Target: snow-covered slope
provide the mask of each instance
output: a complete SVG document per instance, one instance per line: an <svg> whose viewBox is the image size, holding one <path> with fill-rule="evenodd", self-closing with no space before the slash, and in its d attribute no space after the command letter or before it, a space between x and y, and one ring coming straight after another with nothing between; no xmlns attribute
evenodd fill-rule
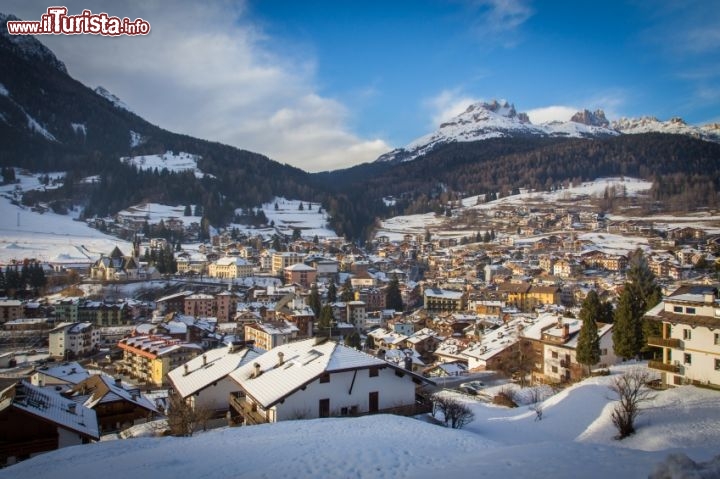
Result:
<svg viewBox="0 0 720 479"><path fill-rule="evenodd" d="M115 107L131 112L133 111L118 97L103 87L98 85L94 90L97 94L111 102Z"/></svg>
<svg viewBox="0 0 720 479"><path fill-rule="evenodd" d="M64 478L92 476L100 469L105 478L150 477L157 479L181 477L366 478L507 477L613 479L646 477L670 469L678 473L674 476L654 475L650 477L718 477L720 466L717 447L720 442L720 416L716 414L720 399L717 392L687 386L658 393L656 399L643 405L636 434L622 441L613 440L615 433L611 420L612 404L608 385L614 376L590 378L544 401L542 420L537 422L535 413L526 406L510 409L485 404L459 395L472 409L476 419L462 430L454 430L415 419L386 415L294 421L248 427L226 428L199 434L191 438L139 438L72 447L41 455L0 471L0 477L25 478L45 477Z"/></svg>
<svg viewBox="0 0 720 479"><path fill-rule="evenodd" d="M532 125L526 113L518 113L513 105L504 100L471 104L465 112L440 125L439 129L415 140L403 148L396 149L379 157L376 162L400 162L413 160L427 153L440 144L477 141L493 138L510 137L542 137L595 138L635 133L657 132L687 135L709 141L720 141L720 125L714 124L698 127L685 124L681 119L674 118L666 122L662 122L654 118L622 119L610 124L602 110L591 111L583 110L572 116L569 121L556 121Z"/></svg>
<svg viewBox="0 0 720 479"><path fill-rule="evenodd" d="M643 117L635 119L622 118L612 123L613 128L623 134L635 134L656 132L663 133L685 135L700 139L707 141L720 142L720 124L715 123L706 125L699 127L688 125L682 118L674 117L667 121L661 121L653 117Z"/></svg>
<svg viewBox="0 0 720 479"><path fill-rule="evenodd" d="M119 158L121 162L133 165L142 170L152 170L156 169L159 171L166 169L170 172L192 171L197 178L202 178L205 174L198 168L197 163L200 158L200 156L184 152L175 153L167 150L164 154L146 155Z"/></svg>

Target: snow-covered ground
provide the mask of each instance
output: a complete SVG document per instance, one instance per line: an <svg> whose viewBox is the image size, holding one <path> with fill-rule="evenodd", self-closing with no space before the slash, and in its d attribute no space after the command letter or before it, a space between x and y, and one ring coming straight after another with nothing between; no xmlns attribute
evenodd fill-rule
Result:
<svg viewBox="0 0 720 479"><path fill-rule="evenodd" d="M258 426L221 429L198 434L191 438L140 438L73 447L42 455L0 471L0 477L26 478L37 477L67 478L89 476L101 471L104 477L153 477L157 479L181 477L363 478L511 477L613 479L647 477L659 468L670 467L689 472L693 462L708 462L720 453L720 392L686 386L658 393L655 399L644 405L636 434L622 441L613 440L615 432L610 419L612 403L608 386L613 376L589 379L544 400L542 421L527 405L512 410L465 398L475 414L475 420L461 430L449 429L416 419L382 415L358 418L305 420ZM720 477L719 458L695 475L682 477Z"/></svg>
<svg viewBox="0 0 720 479"><path fill-rule="evenodd" d="M329 217L326 211L321 209L321 204L307 201L279 197L262 205L262 209L269 222L275 225L271 228L252 228L245 225L237 224L229 225L250 236L259 235L270 237L278 232L285 235L291 236L294 229L299 229L303 238L310 239L317 235L320 239L338 236L328 225ZM299 210L302 202L303 209Z"/></svg>
<svg viewBox="0 0 720 479"><path fill-rule="evenodd" d="M163 154L145 155L120 158L120 161L127 164L131 164L142 170L151 170L156 169L159 171L166 169L171 172L192 171L197 178L202 178L205 174L198 168L197 163L200 157L196 155L184 152L175 153L171 151L168 151ZM135 132L131 133L131 143L141 142L140 138L132 135Z"/></svg>
<svg viewBox="0 0 720 479"><path fill-rule="evenodd" d="M504 197L494 201L478 203L478 196L471 196L461 200L462 208L453 211L453 216L457 217L466 209L489 212L511 206L549 205L555 203L602 198L608 188L614 188L617 195L636 196L647 192L652 186L652 182L626 177L603 178L552 192L540 191L523 191L519 194ZM383 221L375 236L386 235L392 240L401 240L405 234L423 234L426 228L430 229L434 237L451 237L460 238L464 236L472 235L478 231L446 228L447 218L429 213L393 217ZM664 215L649 216L617 215L608 215L609 219L614 221L631 220L653 221L655 228L659 230L677 227L694 227L705 230L710 234L720 233L720 218L705 211L680 217ZM647 249L647 238L634 238L620 235L591 233L581 235L580 238L592 241L598 249L611 253L624 254L637 248Z"/></svg>
<svg viewBox="0 0 720 479"><path fill-rule="evenodd" d="M102 233L82 222L73 220L77 213L66 215L59 215L49 211L42 213L33 211L29 208L12 204L11 200L17 187L25 191L42 188L38 175L31 175L18 172L16 176L20 183L0 186L0 263L5 263L26 258L34 258L45 261L60 263L73 263L93 261L99 257L99 253L108 253L117 245L124 251L130 251L130 244L126 242ZM64 175L60 173L49 173L51 178Z"/></svg>
<svg viewBox="0 0 720 479"><path fill-rule="evenodd" d="M149 224L157 224L161 220L166 221L170 219L176 219L182 221L184 225L189 225L194 222L200 224L202 217L193 215L188 216L184 216L185 209L185 205L180 205L174 206L155 203L142 203L130 207L117 213L125 217L132 217L147 220ZM191 214L195 211L194 205L191 205Z"/></svg>

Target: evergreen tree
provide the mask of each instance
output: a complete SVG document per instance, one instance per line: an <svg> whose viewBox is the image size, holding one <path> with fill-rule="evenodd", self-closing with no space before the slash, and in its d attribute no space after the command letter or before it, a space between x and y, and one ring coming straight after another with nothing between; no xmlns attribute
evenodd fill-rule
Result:
<svg viewBox="0 0 720 479"><path fill-rule="evenodd" d="M194 211L194 216L198 216L199 217L203 215L203 209L201 205L196 203Z"/></svg>
<svg viewBox="0 0 720 479"><path fill-rule="evenodd" d="M659 323L643 319L644 313L661 301L662 295L660 287L656 283L654 275L650 269L642 251L638 249L631 254L628 266L627 276L628 282L625 283L614 318L616 323L620 320L620 324L615 325L613 333L613 342L620 342L615 348L616 353L625 358L637 357L641 352L653 351L653 348L647 346L647 337L659 335Z"/></svg>
<svg viewBox="0 0 720 479"><path fill-rule="evenodd" d="M621 293L614 317L613 338L613 346L616 355L626 359L633 358L637 356L643 346L642 339L642 328L638 313L638 309L635 302L630 288L625 287Z"/></svg>
<svg viewBox="0 0 720 479"><path fill-rule="evenodd" d="M340 301L345 302L354 301L354 292L350 278L348 277L343 284L340 297Z"/></svg>
<svg viewBox="0 0 720 479"><path fill-rule="evenodd" d="M187 217L192 215L192 212L191 207L188 203L188 205L185 205L183 215Z"/></svg>
<svg viewBox="0 0 720 479"><path fill-rule="evenodd" d="M386 301L386 307L389 309L393 309L396 311L403 311L404 307L398 281L397 278L393 278L390 282L387 288L385 297Z"/></svg>
<svg viewBox="0 0 720 479"><path fill-rule="evenodd" d="M6 284L5 275L4 271L0 268L0 292L2 292L4 293L6 289Z"/></svg>
<svg viewBox="0 0 720 479"><path fill-rule="evenodd" d="M333 303L337 301L337 289L336 285L334 281L331 281L330 285L328 286L327 297L327 302L329 303Z"/></svg>
<svg viewBox="0 0 720 479"><path fill-rule="evenodd" d="M579 316L582 321L582 326L579 333L576 354L578 363L587 366L589 376L590 367L600 361L600 348L597 324L596 320L602 313L603 308L601 303L595 290L591 290L588 294L583 303Z"/></svg>
<svg viewBox="0 0 720 479"><path fill-rule="evenodd" d="M325 305L321 308L319 319L317 324L320 332L325 331L328 336L330 336L331 332L332 325L334 321L333 312L331 305Z"/></svg>
<svg viewBox="0 0 720 479"><path fill-rule="evenodd" d="M303 211L304 209L304 207L303 202L300 202L298 209L299 211Z"/></svg>
<svg viewBox="0 0 720 479"><path fill-rule="evenodd" d="M308 305L310 306L314 313L315 318L318 318L321 308L321 303L320 296L318 290L317 284L313 282L310 293L308 297Z"/></svg>
<svg viewBox="0 0 720 479"><path fill-rule="evenodd" d="M292 241L296 241L301 239L301 232L299 228L294 228L293 230L292 237Z"/></svg>
<svg viewBox="0 0 720 479"><path fill-rule="evenodd" d="M360 335L357 331L354 331L345 337L345 345L356 349L361 350L362 345L362 341Z"/></svg>

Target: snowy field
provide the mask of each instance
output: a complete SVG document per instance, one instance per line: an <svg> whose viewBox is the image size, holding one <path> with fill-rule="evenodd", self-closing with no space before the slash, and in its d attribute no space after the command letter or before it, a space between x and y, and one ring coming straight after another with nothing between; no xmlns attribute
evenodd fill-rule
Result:
<svg viewBox="0 0 720 479"><path fill-rule="evenodd" d="M205 174L198 168L197 163L200 157L196 155L184 152L175 153L171 151L168 151L161 155L145 155L130 157L124 157L120 158L120 162L133 165L137 167L141 170L152 170L156 169L159 171L166 169L170 172L192 171L197 178L202 178ZM131 137L131 143L139 140L134 136Z"/></svg>
<svg viewBox="0 0 720 479"><path fill-rule="evenodd" d="M170 219L176 219L182 221L186 226L192 223L196 223L200 224L202 217L192 215L188 216L184 216L185 209L185 205L180 205L174 206L155 203L142 203L123 210L117 213L125 217L132 217L147 220L149 224L157 224L161 220L166 221ZM195 205L191 205L191 214L195 211Z"/></svg>
<svg viewBox="0 0 720 479"><path fill-rule="evenodd" d="M262 209L269 222L273 222L274 228L251 228L245 225L237 224L230 225L251 236L260 235L268 238L277 233L292 236L294 229L299 229L302 237L306 239L312 239L317 235L319 239L337 237L336 233L328 226L329 217L323 208L322 213L320 204L307 201L286 199L279 197L274 200L262 205ZM300 204L304 206L300 211ZM274 209L277 203L278 208Z"/></svg>
<svg viewBox="0 0 720 479"><path fill-rule="evenodd" d="M0 263L5 263L26 258L35 258L40 260L58 263L73 263L94 261L99 257L99 253L108 253L117 245L124 251L130 251L130 244L89 227L84 223L73 219L77 212L66 215L59 215L49 211L42 213L33 211L29 208L12 204L13 193L18 187L25 191L42 188L37 175L17 174L18 184L0 186ZM50 174L51 178L62 174Z"/></svg>
<svg viewBox="0 0 720 479"><path fill-rule="evenodd" d="M682 461L708 462L720 454L720 393L688 386L657 393L654 400L644 405L636 434L622 441L613 440L615 432L610 419L612 404L608 387L611 376L588 379L545 400L541 421L527 405L510 409L465 399L475 413L475 420L461 430L448 429L418 419L381 415L358 418L291 421L269 425L221 429L197 434L191 438L141 438L74 447L42 455L0 471L0 477L17 478L51 477L60 478L88 477L100 471L105 478L152 477L159 479L181 477L324 478L368 478L507 477L608 479L643 478L668 465L688 472L690 466ZM720 455L712 465L685 477L720 478Z"/></svg>

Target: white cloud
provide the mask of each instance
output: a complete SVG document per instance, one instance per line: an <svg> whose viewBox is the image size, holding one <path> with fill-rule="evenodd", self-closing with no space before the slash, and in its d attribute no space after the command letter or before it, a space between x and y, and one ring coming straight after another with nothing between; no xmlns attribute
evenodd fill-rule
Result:
<svg viewBox="0 0 720 479"><path fill-rule="evenodd" d="M444 90L434 97L428 99L423 102L424 106L431 111L431 128L437 128L442 123L460 114L466 110L468 106L481 100L465 94L458 89Z"/></svg>
<svg viewBox="0 0 720 479"><path fill-rule="evenodd" d="M519 27L532 17L534 11L525 0L473 0L468 5L479 14L474 27L475 35L483 41L484 46L500 45L506 48L514 47L520 40L518 33Z"/></svg>
<svg viewBox="0 0 720 479"><path fill-rule="evenodd" d="M533 124L539 124L554 121L568 121L578 110L577 108L569 106L564 106L554 105L556 106L551 106L532 109L527 111L528 116Z"/></svg>
<svg viewBox="0 0 720 479"><path fill-rule="evenodd" d="M64 36L45 36L41 38L67 66L71 75L91 87L102 85L119 97L134 111L148 120L170 130L234 145L310 171L332 169L374 159L392 148L380 139L363 139L349 131L350 115L343 105L332 99L319 96L315 86L315 61L312 55L296 47L292 56L273 53L283 45L273 45L273 40L249 21L242 2L216 1L198 3L187 0L174 3L172 9L162 2L140 2L129 4L108 0L92 1L72 0L64 3L70 14L80 13L84 8L132 19L141 17L151 24L151 33L143 37L106 38L88 35ZM13 0L3 9L29 20L39 19L45 7L29 6L24 0Z"/></svg>

